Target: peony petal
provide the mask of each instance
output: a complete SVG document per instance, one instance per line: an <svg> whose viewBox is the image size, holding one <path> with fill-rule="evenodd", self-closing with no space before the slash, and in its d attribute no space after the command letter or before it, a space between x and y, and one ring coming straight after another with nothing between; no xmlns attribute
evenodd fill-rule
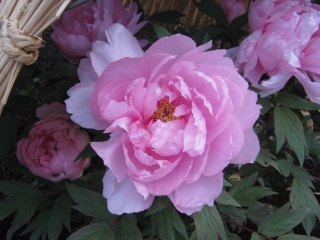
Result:
<svg viewBox="0 0 320 240"><path fill-rule="evenodd" d="M123 181L126 177L127 176L125 160L121 139L121 132L116 132L111 134L111 138L107 141L103 142L91 142L91 145L94 150L103 160L105 165L110 169L117 180L119 182Z"/></svg>
<svg viewBox="0 0 320 240"><path fill-rule="evenodd" d="M107 200L108 209L111 213L115 214L120 215L124 213L130 213L139 212L148 209L151 205L154 199L154 196L150 195L148 197L144 198L141 194L137 192L136 188L130 179L128 178L119 183L118 183L116 179L110 170L108 170L105 175L103 179L103 195Z"/></svg>
<svg viewBox="0 0 320 240"><path fill-rule="evenodd" d="M214 200L221 194L223 185L223 173L222 172L210 177L201 176L198 181L188 184L184 183L180 185L180 187L170 194L168 196L178 211L190 215L196 211L200 211L205 204L210 205L208 206L213 206Z"/></svg>
<svg viewBox="0 0 320 240"><path fill-rule="evenodd" d="M50 104L45 104L41 107L36 109L36 115L39 119L43 119L53 114L60 114L67 115L69 116L67 112L66 111L66 107L64 104L57 102Z"/></svg>
<svg viewBox="0 0 320 240"><path fill-rule="evenodd" d="M259 140L257 136L253 130L251 129L250 129L245 132L244 137L244 143L240 151L236 156L231 159L230 163L235 164L240 164L253 163L255 160L259 152L260 148Z"/></svg>

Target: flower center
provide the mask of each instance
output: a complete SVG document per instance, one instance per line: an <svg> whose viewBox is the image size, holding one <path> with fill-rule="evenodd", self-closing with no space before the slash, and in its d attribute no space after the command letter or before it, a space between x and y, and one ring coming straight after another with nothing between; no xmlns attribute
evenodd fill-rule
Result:
<svg viewBox="0 0 320 240"><path fill-rule="evenodd" d="M157 110L153 113L152 117L153 121L159 120L163 122L166 122L178 119L180 118L176 116L174 116L174 114L176 107L170 104L168 100L165 99L158 102L158 106Z"/></svg>

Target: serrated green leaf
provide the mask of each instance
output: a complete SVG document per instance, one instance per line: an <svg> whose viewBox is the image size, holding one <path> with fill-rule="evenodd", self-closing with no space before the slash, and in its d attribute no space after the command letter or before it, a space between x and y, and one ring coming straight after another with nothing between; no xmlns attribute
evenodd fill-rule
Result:
<svg viewBox="0 0 320 240"><path fill-rule="evenodd" d="M285 92L278 92L274 100L278 103L286 107L291 108L309 111L316 110L320 110L320 105L310 101L302 98L296 95Z"/></svg>
<svg viewBox="0 0 320 240"><path fill-rule="evenodd" d="M317 215L317 218L320 219L320 207L318 202L316 198L310 189L304 182L299 179L294 179L292 183L292 187L290 195L290 201L293 208L299 208L301 207L307 209L311 209L311 213Z"/></svg>
<svg viewBox="0 0 320 240"><path fill-rule="evenodd" d="M107 208L106 199L100 194L96 192L89 190L83 189L74 185L75 184L67 184L67 188L70 195L75 202L79 204L79 205L71 207L79 211L84 214L98 219L104 222L109 223L113 221L117 216L110 213Z"/></svg>
<svg viewBox="0 0 320 240"><path fill-rule="evenodd" d="M67 193L63 194L56 200L49 218L48 236L50 240L57 240L62 230L63 224L69 231L70 233L71 229L70 223L71 207L71 200L70 196Z"/></svg>
<svg viewBox="0 0 320 240"><path fill-rule="evenodd" d="M113 233L111 229L108 229L108 225L105 223L103 223L99 222L82 228L68 237L67 240L100 240L104 239L109 240L116 240Z"/></svg>
<svg viewBox="0 0 320 240"><path fill-rule="evenodd" d="M255 232L253 233L252 234L250 240L264 240L265 238L259 235L259 234Z"/></svg>
<svg viewBox="0 0 320 240"><path fill-rule="evenodd" d="M226 227L226 235L228 240L241 240L241 238L237 235L233 233L230 233Z"/></svg>
<svg viewBox="0 0 320 240"><path fill-rule="evenodd" d="M258 228L258 232L270 237L275 237L279 236L288 232L297 225L302 222L302 221L306 215L310 210L311 209L292 209L288 211L288 208L290 203L288 203L279 209L274 213L265 218L265 220L260 224Z"/></svg>
<svg viewBox="0 0 320 240"><path fill-rule="evenodd" d="M158 12L154 14L149 17L148 18L148 22L156 22L167 23L178 24L180 23L179 18L180 18L186 15L174 10L170 10L166 11Z"/></svg>
<svg viewBox="0 0 320 240"><path fill-rule="evenodd" d="M36 188L32 186L29 184L17 181L9 180L1 180L0 183L0 192L7 196L13 197L20 196L32 195L40 196L40 191Z"/></svg>
<svg viewBox="0 0 320 240"><path fill-rule="evenodd" d="M237 207L241 207L241 205L234 199L223 189L221 193L218 198L215 199L216 202L224 205L229 205Z"/></svg>
<svg viewBox="0 0 320 240"><path fill-rule="evenodd" d="M281 236L278 238L276 239L279 240L319 240L319 238L307 236L300 235L294 234L288 234Z"/></svg>
<svg viewBox="0 0 320 240"><path fill-rule="evenodd" d="M221 205L219 208L220 212L224 214L230 218L230 220L231 220L237 223L242 225L245 221L247 217L246 214L246 210L240 208L232 207L234 206Z"/></svg>
<svg viewBox="0 0 320 240"><path fill-rule="evenodd" d="M281 172L284 177L288 177L289 176L291 171L292 163L293 162L289 161L282 159L284 160L280 160L276 161L276 163L278 166Z"/></svg>
<svg viewBox="0 0 320 240"><path fill-rule="evenodd" d="M116 226L115 235L117 240L142 240L142 236L140 231L138 227L137 226L137 220L134 215L123 215L120 220L117 224Z"/></svg>
<svg viewBox="0 0 320 240"><path fill-rule="evenodd" d="M320 133L318 132L311 132L313 133L309 133L310 144L309 149L309 153L315 155L320 155Z"/></svg>
<svg viewBox="0 0 320 240"><path fill-rule="evenodd" d="M6 117L1 116L3 117L0 117L0 162L5 160L5 159L10 152L13 148L15 146L17 137L17 125L14 119L10 117L4 116Z"/></svg>
<svg viewBox="0 0 320 240"><path fill-rule="evenodd" d="M310 211L303 220L302 223L303 226L308 236L310 236L311 232L313 229L316 223L316 217L314 213L315 212Z"/></svg>
<svg viewBox="0 0 320 240"><path fill-rule="evenodd" d="M304 161L304 157L307 145L305 138L302 124L300 120L293 111L289 109L284 107L276 106L274 110L275 120L275 132L277 139L277 153L281 148L285 139L286 139L299 159L300 165L302 165Z"/></svg>
<svg viewBox="0 0 320 240"><path fill-rule="evenodd" d="M156 32L158 39L162 38L163 37L167 37L172 35L170 34L172 33L168 32L168 30L163 27L160 26L156 24L153 24L154 31Z"/></svg>
<svg viewBox="0 0 320 240"><path fill-rule="evenodd" d="M173 204L171 202L170 199L168 197L157 197L153 202L151 206L145 214L144 216L146 217L150 215L160 211L169 206Z"/></svg>
<svg viewBox="0 0 320 240"><path fill-rule="evenodd" d="M198 239L200 239L213 240L218 239L218 235L221 239L226 240L228 240L227 239L222 220L215 206L211 207L205 205L200 212L197 212L193 214L196 227L197 235Z"/></svg>
<svg viewBox="0 0 320 240"><path fill-rule="evenodd" d="M261 148L257 157L256 160L259 163L263 166L266 167L271 166L276 169L279 173L281 173L280 170L278 166L274 160L276 160L276 157L268 151L266 149L262 148Z"/></svg>
<svg viewBox="0 0 320 240"><path fill-rule="evenodd" d="M227 17L224 11L220 5L214 1L212 0L201 0L201 2L195 2L195 4L201 12L215 19L225 25L228 25L228 22Z"/></svg>
<svg viewBox="0 0 320 240"><path fill-rule="evenodd" d="M161 239L175 239L174 234L175 236L173 228L178 232L186 239L188 239L188 237L185 226L179 215L175 209L172 205L170 205L162 210L151 215L152 219L152 223L155 224L158 229L159 235Z"/></svg>
<svg viewBox="0 0 320 240"><path fill-rule="evenodd" d="M260 110L260 114L264 114L268 112L271 109L272 105L270 98L266 97L264 98L258 98L257 104L261 105L263 107Z"/></svg>
<svg viewBox="0 0 320 240"><path fill-rule="evenodd" d="M27 233L32 232L31 237L30 235L30 240L37 240L40 238L41 234L43 238L47 239L48 224L48 220L50 216L50 210L44 210L37 215L25 229L21 234L22 235L23 235Z"/></svg>
<svg viewBox="0 0 320 240"><path fill-rule="evenodd" d="M227 181L228 180L223 179L223 186L230 187L232 187L232 184Z"/></svg>
<svg viewBox="0 0 320 240"><path fill-rule="evenodd" d="M13 201L8 200L0 199L0 221L1 221L16 211L18 207L18 205Z"/></svg>

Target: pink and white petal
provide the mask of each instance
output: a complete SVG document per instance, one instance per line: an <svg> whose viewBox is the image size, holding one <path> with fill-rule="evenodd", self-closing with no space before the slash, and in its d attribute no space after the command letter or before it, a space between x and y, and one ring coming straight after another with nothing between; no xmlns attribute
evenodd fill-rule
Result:
<svg viewBox="0 0 320 240"><path fill-rule="evenodd" d="M152 181L148 182L144 182L143 184L150 194L158 196L167 195L169 194L180 186L186 179L192 166L193 160L189 155L185 154L184 154L179 162L179 164L169 173L165 176L159 179Z"/></svg>
<svg viewBox="0 0 320 240"><path fill-rule="evenodd" d="M232 157L234 157L238 154L242 147L244 143L244 132L240 123L235 117L233 117L230 122L230 124L229 126L231 130L232 135L232 139L231 143L233 147L232 153Z"/></svg>
<svg viewBox="0 0 320 240"><path fill-rule="evenodd" d="M220 172L228 165L230 160L232 156L232 131L233 130L228 127L227 127L218 136L214 138L209 147L208 157L207 162L205 168L203 172L203 175L208 176L212 176Z"/></svg>
<svg viewBox="0 0 320 240"><path fill-rule="evenodd" d="M242 148L238 154L234 157L231 159L230 163L235 164L240 164L253 163L255 160L260 150L260 147L259 140L255 132L251 129L248 129L244 134L244 143Z"/></svg>
<svg viewBox="0 0 320 240"><path fill-rule="evenodd" d="M257 94L252 91L248 90L246 95L245 95L243 104L241 109L240 110L235 112L234 115L239 121L243 129L243 131L245 131L252 127L255 122L258 118L260 113L261 106L256 104L257 102Z"/></svg>
<svg viewBox="0 0 320 240"><path fill-rule="evenodd" d="M200 211L205 204L210 205L208 206L213 206L214 200L221 194L223 186L223 173L221 172L211 177L202 176L195 182L189 184L185 183L181 184L180 187L170 194L168 196L178 211L190 215L197 211Z"/></svg>
<svg viewBox="0 0 320 240"><path fill-rule="evenodd" d="M103 179L103 195L107 200L108 209L111 213L115 214L120 215L124 213L130 213L139 212L148 209L151 205L155 197L151 195L145 198L142 194L138 193L135 186L129 178L124 179L120 184L110 170L108 170L105 175Z"/></svg>
<svg viewBox="0 0 320 240"><path fill-rule="evenodd" d="M206 167L207 164L209 149L207 144L205 151L201 156L195 157L193 159L193 163L188 175L185 181L187 184L192 183L198 180L201 176Z"/></svg>
<svg viewBox="0 0 320 240"><path fill-rule="evenodd" d="M81 59L79 67L77 72L79 77L80 82L95 82L98 80L98 76L94 69L92 65L91 59L88 53L88 58L85 58Z"/></svg>
<svg viewBox="0 0 320 240"><path fill-rule="evenodd" d="M122 146L121 137L121 132L115 132L111 134L111 138L107 141L103 142L91 142L91 145L94 150L103 160L105 165L110 169L117 180L119 182L123 181L127 176L127 167L126 167L124 154Z"/></svg>
<svg viewBox="0 0 320 240"><path fill-rule="evenodd" d="M160 39L150 46L150 48L146 51L144 56L148 56L150 55L162 53L163 54L168 54L175 55L179 57L188 52L196 48L196 43L190 38L186 36L180 34L176 34L169 37L164 37Z"/></svg>
<svg viewBox="0 0 320 240"><path fill-rule="evenodd" d="M95 129L98 130L102 130L108 127L109 123L101 119L91 111L90 106L90 97L93 92L94 88L94 82L83 82L76 85L69 89L67 93L70 99L65 100L67 112L71 114L71 119L76 123L85 128Z"/></svg>
<svg viewBox="0 0 320 240"><path fill-rule="evenodd" d="M310 100L311 101L320 104L320 83L318 82L312 82L307 73L297 71L295 74L295 76L303 86Z"/></svg>

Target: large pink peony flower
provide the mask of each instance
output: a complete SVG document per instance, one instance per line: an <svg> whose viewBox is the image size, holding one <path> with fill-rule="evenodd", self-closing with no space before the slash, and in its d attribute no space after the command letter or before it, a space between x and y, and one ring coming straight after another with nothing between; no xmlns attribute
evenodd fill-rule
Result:
<svg viewBox="0 0 320 240"><path fill-rule="evenodd" d="M145 53L141 50L136 39L122 25L116 24L107 29L108 43L96 42L90 55L90 59L83 60L79 68L80 83L70 89L68 93L70 97L66 102L68 112L72 114L72 119L85 127L105 130L106 134L112 132L110 140L105 142L94 142L90 144L109 168L103 180L104 184L103 196L107 198L109 211L118 214L142 211L150 207L155 196L168 196L179 211L188 214L201 210L205 204L212 205L221 192L223 183L223 170L229 163L238 164L254 162L259 150L258 139L252 128L259 115L260 106L256 105L257 95L248 89L248 84L238 73L230 59L223 56L226 50L204 51L211 47L211 43L197 47L192 39L179 34L157 40Z"/></svg>
<svg viewBox="0 0 320 240"><path fill-rule="evenodd" d="M51 36L56 43L60 50L68 59L71 63L76 63L78 58L86 57L86 54L91 48L93 41L104 38L105 36L105 30L114 23L119 23L125 26L133 35L144 26L146 22L137 23L141 14L137 14L137 5L132 2L124 10L121 0L102 0L92 1L92 0L78 7L64 12L60 18L52 26L54 30Z"/></svg>
<svg viewBox="0 0 320 240"><path fill-rule="evenodd" d="M278 0L274 1L264 0L257 0L250 5L249 14L249 22L252 33L241 43L236 54L235 63L244 74L244 77L251 82L253 86L261 90L261 96L266 96L282 89L290 78L294 76L298 79L303 86L311 101L320 103L320 67L319 63L320 55L320 32L319 28L320 20L320 7L307 1L299 0ZM260 80L265 73L267 78Z"/></svg>
<svg viewBox="0 0 320 240"><path fill-rule="evenodd" d="M89 138L86 132L81 130L78 125L70 121L70 115L66 112L64 104L59 103L54 103L49 105L45 105L37 109L37 117L41 119L41 120L35 123L29 133L29 136L20 140L17 145L17 159L34 174L55 182L65 179L74 180L81 177L83 170L89 166L90 162L90 158L83 159L75 162L73 161L89 142Z"/></svg>
<svg viewBox="0 0 320 240"><path fill-rule="evenodd" d="M221 6L225 13L227 17L229 23L231 23L233 19L244 14L247 11L246 8L244 0L219 0L219 5Z"/></svg>

